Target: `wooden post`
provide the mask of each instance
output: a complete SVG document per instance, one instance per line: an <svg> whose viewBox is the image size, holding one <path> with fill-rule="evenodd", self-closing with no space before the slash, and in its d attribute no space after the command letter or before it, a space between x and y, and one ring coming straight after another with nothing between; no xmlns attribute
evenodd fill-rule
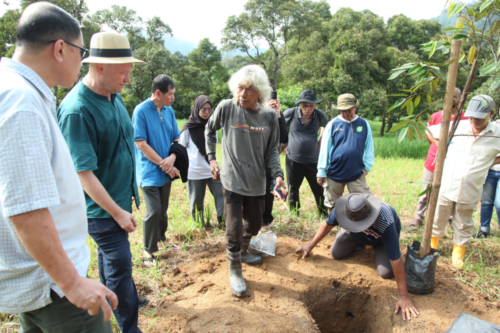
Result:
<svg viewBox="0 0 500 333"><path fill-rule="evenodd" d="M446 157L448 137L453 101L456 85L456 80L458 72L458 64L462 40L453 40L451 47L451 55L450 60L454 61L449 65L443 115L439 140L439 144L436 157L437 157L430 198L428 203L425 227L423 239L420 252L422 258L430 254L431 250L430 246L433 224L438 197L441 184L442 172L443 174L444 161Z"/></svg>

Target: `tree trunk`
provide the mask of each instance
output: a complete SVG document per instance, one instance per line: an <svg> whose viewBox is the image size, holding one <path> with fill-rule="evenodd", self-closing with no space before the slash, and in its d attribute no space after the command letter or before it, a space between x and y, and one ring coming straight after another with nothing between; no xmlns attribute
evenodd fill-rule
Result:
<svg viewBox="0 0 500 333"><path fill-rule="evenodd" d="M385 126L386 120L386 114L384 113L383 115L381 128L380 132L380 136L383 137L384 133Z"/></svg>
<svg viewBox="0 0 500 333"><path fill-rule="evenodd" d="M388 126L386 132L387 133L389 133L390 129L391 130L393 123L393 118L390 114L388 117Z"/></svg>

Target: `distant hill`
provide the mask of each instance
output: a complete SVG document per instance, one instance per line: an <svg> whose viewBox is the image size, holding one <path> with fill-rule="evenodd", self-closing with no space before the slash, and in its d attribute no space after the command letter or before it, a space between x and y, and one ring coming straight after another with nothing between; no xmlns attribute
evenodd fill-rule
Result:
<svg viewBox="0 0 500 333"><path fill-rule="evenodd" d="M172 53L179 52L184 55L186 55L196 48L197 44L193 42L184 40L178 39L174 37L169 37L165 36L163 38L164 40L164 44L166 49Z"/></svg>

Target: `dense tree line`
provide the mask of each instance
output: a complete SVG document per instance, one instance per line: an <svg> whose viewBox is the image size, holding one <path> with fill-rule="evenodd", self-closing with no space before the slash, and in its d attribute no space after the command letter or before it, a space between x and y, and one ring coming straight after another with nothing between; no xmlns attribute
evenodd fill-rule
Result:
<svg viewBox="0 0 500 333"><path fill-rule="evenodd" d="M92 34L99 31L112 30L128 35L135 57L146 61L147 65L135 67L131 77L132 83L127 85L122 95L130 114L136 105L150 95L150 83L157 74L166 73L173 77L177 86L175 109L177 118L186 118L189 114L194 98L200 94L210 95L215 104L231 95L226 82L230 75L242 66L251 63L259 64L267 71L271 81L278 89L283 108L293 106L293 101L303 89L315 89L325 102L319 106L332 117L336 114L332 107L338 95L345 93L354 93L360 100L359 114L369 119L379 118L383 123L381 132L387 131L403 114L399 108L387 111L400 97L396 96L405 87L412 85L411 78L405 75L389 81L391 70L409 62L428 61L429 49L421 49L423 44L440 39L442 26L439 22L428 20L413 20L401 14L393 16L385 22L383 18L367 10L355 11L349 8L342 8L332 15L329 4L324 0L314 2L309 0L248 0L243 13L228 18L223 32L222 49L218 49L209 39L203 39L195 50L187 55L171 52L164 47L164 39L174 34L168 23L155 16L146 20L138 16L134 10L115 5L91 14L84 0L50 0L76 17L81 22L85 45L89 45ZM21 0L21 9L9 9L0 19L0 56L9 56L13 53L15 38L15 24L22 10L35 0ZM449 55L444 51L433 54L432 61L445 62ZM463 85L467 77L467 67L459 73L458 86ZM65 96L67 90L59 88L56 92L59 102ZM475 81L476 86L489 84L485 78ZM427 108L430 100L421 100L420 105ZM492 55L484 53L482 57L488 62ZM492 49L493 57L498 61L497 50ZM440 107L431 105L430 112ZM82 67L82 76L88 68Z"/></svg>

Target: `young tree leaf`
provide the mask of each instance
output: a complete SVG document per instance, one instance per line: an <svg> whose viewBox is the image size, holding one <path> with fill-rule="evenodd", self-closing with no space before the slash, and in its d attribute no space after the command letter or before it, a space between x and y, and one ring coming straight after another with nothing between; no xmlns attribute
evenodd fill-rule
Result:
<svg viewBox="0 0 500 333"><path fill-rule="evenodd" d="M480 70L480 75L487 75L497 71L499 69L500 65L500 63L494 63L487 66Z"/></svg>
<svg viewBox="0 0 500 333"><path fill-rule="evenodd" d="M412 75L420 71L422 67L419 65L415 65L415 66L411 68L408 72L409 75Z"/></svg>
<svg viewBox="0 0 500 333"><path fill-rule="evenodd" d="M412 119L406 119L397 124L393 126L389 132L390 133L394 132L398 130L408 124L411 120Z"/></svg>
<svg viewBox="0 0 500 333"><path fill-rule="evenodd" d="M419 197L426 194L432 190L432 185L430 186L425 190L417 195L419 196Z"/></svg>
<svg viewBox="0 0 500 333"><path fill-rule="evenodd" d="M468 35L462 34L455 34L453 37L453 39L461 39L468 38Z"/></svg>
<svg viewBox="0 0 500 333"><path fill-rule="evenodd" d="M411 127L410 128L411 124L410 124L408 128L408 132L407 133L410 141L414 140L413 139L413 131Z"/></svg>
<svg viewBox="0 0 500 333"><path fill-rule="evenodd" d="M491 34L495 34L500 28L500 20L495 20L491 26L490 30L491 32Z"/></svg>
<svg viewBox="0 0 500 333"><path fill-rule="evenodd" d="M432 46L429 52L429 59L431 58L435 51L437 46L437 42L435 40L432 44Z"/></svg>
<svg viewBox="0 0 500 333"><path fill-rule="evenodd" d="M392 74L388 79L388 80L392 80L396 78L400 75L406 71L404 70L399 70L401 71L397 71L393 73Z"/></svg>
<svg viewBox="0 0 500 333"><path fill-rule="evenodd" d="M427 99L428 103L432 103L432 96L431 98L430 94L426 94Z"/></svg>
<svg viewBox="0 0 500 333"><path fill-rule="evenodd" d="M419 104L421 99L421 95L419 95L415 98L414 107L416 108Z"/></svg>
<svg viewBox="0 0 500 333"><path fill-rule="evenodd" d="M476 54L476 50L475 46L471 46L470 50L469 48L468 57L468 61L471 65L474 60Z"/></svg>
<svg viewBox="0 0 500 333"><path fill-rule="evenodd" d="M400 144L405 137L408 131L409 127L405 127L401 132L399 135L399 142Z"/></svg>
<svg viewBox="0 0 500 333"><path fill-rule="evenodd" d="M420 130L419 129L417 124L413 123L412 124L412 125L418 138L420 142L423 142L423 136Z"/></svg>
<svg viewBox="0 0 500 333"><path fill-rule="evenodd" d="M412 101L410 100L412 99L410 99L407 104L406 107L408 115L412 115L414 110L414 106Z"/></svg>
<svg viewBox="0 0 500 333"><path fill-rule="evenodd" d="M394 108L396 108L403 104L406 100L406 98L402 98L400 99L394 104Z"/></svg>

